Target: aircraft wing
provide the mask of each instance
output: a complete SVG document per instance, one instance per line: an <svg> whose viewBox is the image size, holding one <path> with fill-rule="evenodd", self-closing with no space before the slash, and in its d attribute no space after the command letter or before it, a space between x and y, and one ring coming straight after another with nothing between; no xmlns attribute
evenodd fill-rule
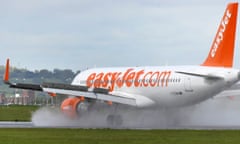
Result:
<svg viewBox="0 0 240 144"><path fill-rule="evenodd" d="M109 101L117 103L130 105L133 106L137 106L136 103L136 99L132 96L127 96L119 94L114 94L110 93L107 89L98 88L94 88L92 89L82 86L76 86L68 84L52 83L44 83L40 85L33 84L19 83L13 83L4 80L5 84L8 84L10 88L14 88L30 90L46 92L52 96L56 96L56 94L60 94L72 96L85 96L83 97L99 100Z"/></svg>
<svg viewBox="0 0 240 144"><path fill-rule="evenodd" d="M126 105L142 107L154 104L154 102L150 99L144 96L138 95L134 95L127 93L116 91L111 92L110 93L108 89L98 88L89 88L85 86L80 86L68 84L56 83L44 83L39 85L35 84L17 83L11 83L9 80L9 71L10 67L9 60L8 58L6 65L6 69L5 71L4 80L5 84L9 85L10 88L15 88L31 90L38 91L46 92L50 94L51 96L55 96L56 94L60 94L72 96L84 96L84 97L98 100L109 101L122 104L126 104Z"/></svg>
<svg viewBox="0 0 240 144"><path fill-rule="evenodd" d="M186 75L193 76L202 77L209 80L216 80L223 79L223 77L221 76L219 76L211 74L206 74L193 72L189 73L191 72L178 71L174 71L177 73Z"/></svg>
<svg viewBox="0 0 240 144"><path fill-rule="evenodd" d="M118 91L109 92L109 90L108 89L98 88L89 88L85 86L78 86L66 84L43 83L42 88L44 92L60 94L75 96L82 96L93 99L100 100L109 101L117 103L124 104L137 107L142 107L152 105L154 105L154 102L150 99L144 96L140 95L135 95Z"/></svg>
<svg viewBox="0 0 240 144"><path fill-rule="evenodd" d="M56 96L56 94L60 94L72 96L83 96L87 98L99 100L115 102L115 103L124 104L136 107L146 107L144 106L154 105L154 102L150 99L144 96L140 95L134 95L127 93L116 91L111 92L110 93L108 89L98 88L90 88L83 86L77 86L68 84L54 83L44 83L40 85L29 84L21 83L12 83L8 82L4 82L9 85L10 88L15 88L32 90L45 92L51 95L52 96Z"/></svg>
<svg viewBox="0 0 240 144"><path fill-rule="evenodd" d="M61 94L75 96L85 96L83 97L99 100L110 101L118 103L125 104L133 106L136 106L136 99L133 97L132 97L121 95L114 94L110 93L108 89L98 88L90 88L83 86L76 86L68 84L50 83L45 83L41 85L41 86L44 92L57 94Z"/></svg>
<svg viewBox="0 0 240 144"><path fill-rule="evenodd" d="M223 91L214 97L214 98L227 97L236 96L240 96L240 82L237 83L229 88L230 89L227 89Z"/></svg>

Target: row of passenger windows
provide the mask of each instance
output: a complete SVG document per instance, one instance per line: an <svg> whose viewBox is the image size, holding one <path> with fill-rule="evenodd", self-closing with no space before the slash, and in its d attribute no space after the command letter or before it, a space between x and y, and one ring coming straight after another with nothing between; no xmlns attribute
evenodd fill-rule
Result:
<svg viewBox="0 0 240 144"><path fill-rule="evenodd" d="M144 79L146 80L142 79L139 79L138 81L139 83L144 82L144 83L157 82L166 82L166 80L166 79L159 79L161 80L153 79L154 80L150 79ZM171 79L167 79L168 84L169 83L180 83L181 81L181 79L179 78L169 78ZM97 82L103 83L107 82L108 83L113 83L113 81L104 81L102 80ZM86 80L82 80L81 79L80 84L86 84ZM130 80L127 82L134 82L137 80ZM93 80L89 82L94 83L96 80L95 81ZM118 80L118 82L122 82L122 80Z"/></svg>

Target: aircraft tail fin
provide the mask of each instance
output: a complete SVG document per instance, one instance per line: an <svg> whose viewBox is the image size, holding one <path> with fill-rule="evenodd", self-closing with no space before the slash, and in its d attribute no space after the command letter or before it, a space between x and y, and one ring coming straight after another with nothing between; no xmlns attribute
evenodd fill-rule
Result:
<svg viewBox="0 0 240 144"><path fill-rule="evenodd" d="M236 26L237 22L238 4L237 2L233 3L230 3L228 4L217 31L216 35L213 42L210 50L208 56L202 65L203 66L223 67L232 67L233 63L234 54L235 40Z"/></svg>

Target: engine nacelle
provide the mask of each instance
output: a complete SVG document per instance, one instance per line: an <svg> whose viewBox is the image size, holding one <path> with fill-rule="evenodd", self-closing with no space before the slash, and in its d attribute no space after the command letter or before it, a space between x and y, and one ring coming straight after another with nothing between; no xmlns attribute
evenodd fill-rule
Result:
<svg viewBox="0 0 240 144"><path fill-rule="evenodd" d="M61 105L61 109L63 113L72 118L76 118L78 115L78 106L81 102L82 100L83 102L83 99L79 97L74 97L72 98L68 98L63 101Z"/></svg>

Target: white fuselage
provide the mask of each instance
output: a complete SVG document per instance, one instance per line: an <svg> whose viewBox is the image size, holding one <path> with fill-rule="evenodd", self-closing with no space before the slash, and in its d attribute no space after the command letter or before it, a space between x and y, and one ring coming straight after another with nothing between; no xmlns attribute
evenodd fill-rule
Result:
<svg viewBox="0 0 240 144"><path fill-rule="evenodd" d="M81 85L83 86L103 88L108 89L112 92L123 92L132 95L140 96L144 96L152 100L154 103L148 105L144 105L144 107L148 106L173 107L191 105L201 102L212 97L236 83L239 79L239 70L235 69L227 68L207 67L201 66L164 66L162 67L128 67L106 68L97 68L86 70L82 72L76 76L72 83L74 85ZM222 78L211 78L204 77L204 75L214 76ZM189 74L177 73L179 72L191 73Z"/></svg>

